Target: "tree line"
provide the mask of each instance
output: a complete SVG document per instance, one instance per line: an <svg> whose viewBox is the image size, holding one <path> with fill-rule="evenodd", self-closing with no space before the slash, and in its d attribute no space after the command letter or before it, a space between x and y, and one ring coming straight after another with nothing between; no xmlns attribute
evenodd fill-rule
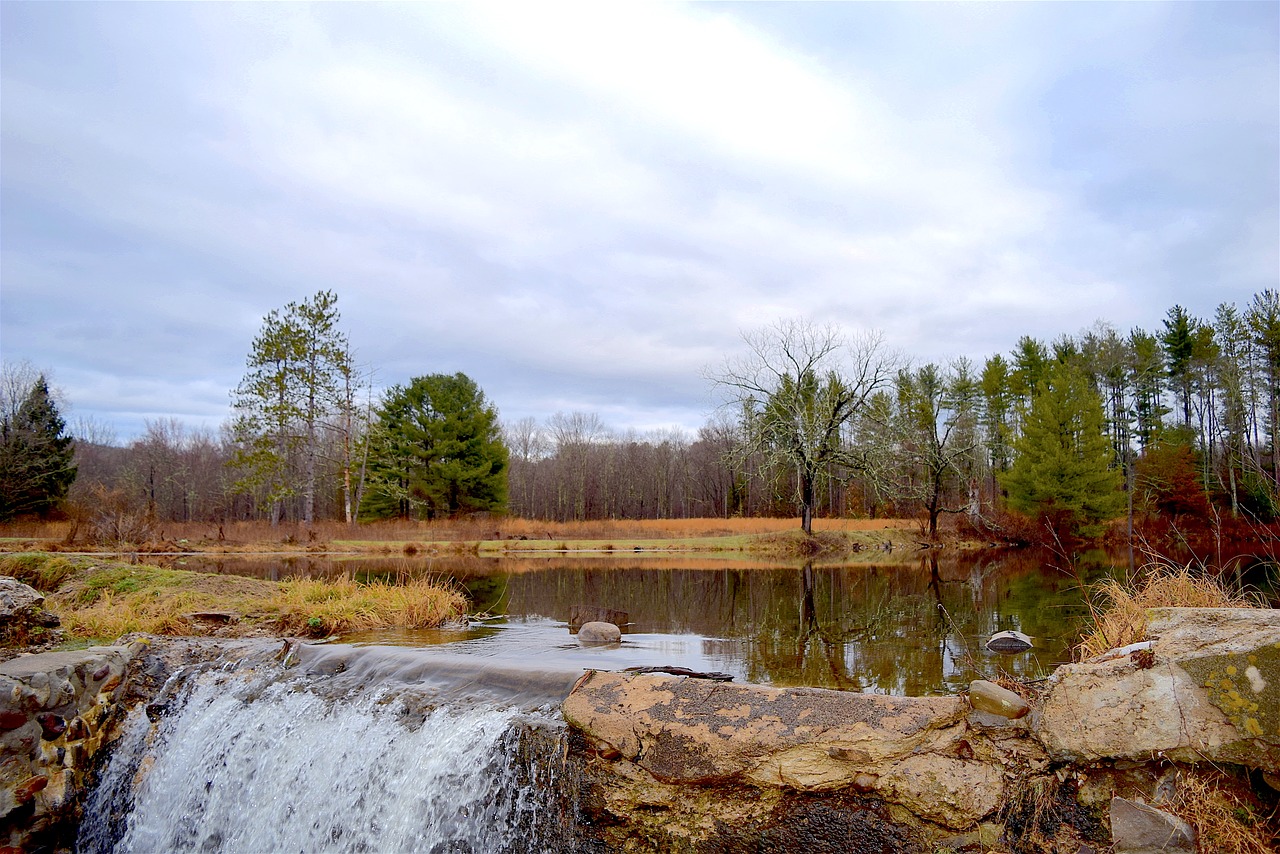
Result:
<svg viewBox="0 0 1280 854"><path fill-rule="evenodd" d="M696 433L675 429L644 434L613 431L594 413L574 412L501 423L497 408L466 374L423 374L375 394L341 327L336 294L327 290L268 314L250 347L243 380L231 394L231 416L217 433L166 419L148 422L144 436L122 447L98 426L81 425L73 443L43 375L6 365L0 459L0 516L50 512L67 499L78 505L120 500L154 519L179 521L443 518L488 511L549 520L796 514L807 531L816 515L916 516L935 535L941 519L953 513L997 530L1012 517L1047 518L1087 535L1126 511L1180 517L1215 514L1267 523L1276 517L1280 457L1280 295L1264 289L1242 307L1223 302L1211 318L1198 318L1175 304L1155 329L1121 332L1106 322L1048 342L1024 335L1007 354L915 366L872 334L849 338L836 327L788 320L744 334L745 353L707 371L707 380L721 392L722 406Z"/></svg>

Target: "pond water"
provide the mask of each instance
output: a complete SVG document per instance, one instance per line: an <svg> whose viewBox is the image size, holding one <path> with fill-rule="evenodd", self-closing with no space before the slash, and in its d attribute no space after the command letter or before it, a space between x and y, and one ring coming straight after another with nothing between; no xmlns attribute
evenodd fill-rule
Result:
<svg viewBox="0 0 1280 854"><path fill-rule="evenodd" d="M1081 578L1044 566L1034 554L994 552L957 556L933 553L896 563L788 566L689 557L395 558L190 559L179 563L184 568L267 577L355 575L358 579L400 579L422 576L451 580L466 590L474 616L467 627L430 631L389 631L343 636L347 643L409 645L539 669L671 666L732 674L737 680L781 686L813 686L905 696L963 691L972 679L1008 674L1023 680L1041 679L1068 660L1088 619L1084 593ZM596 608L625 613L623 643L608 647L582 647L575 641L573 618L587 619ZM983 646L993 632L1015 629L1036 638L1033 650L1014 656L992 654Z"/></svg>

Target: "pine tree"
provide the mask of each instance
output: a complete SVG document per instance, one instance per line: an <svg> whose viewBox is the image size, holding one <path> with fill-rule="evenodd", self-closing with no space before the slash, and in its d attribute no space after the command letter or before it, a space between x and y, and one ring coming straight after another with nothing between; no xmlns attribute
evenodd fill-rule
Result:
<svg viewBox="0 0 1280 854"><path fill-rule="evenodd" d="M502 511L506 508L508 451L502 439L497 412L473 380L461 373L450 375L436 374L413 379L407 387L393 386L380 407L370 441L369 483L361 514L373 518L443 518L476 511Z"/></svg>
<svg viewBox="0 0 1280 854"><path fill-rule="evenodd" d="M1191 427L1192 361L1195 350L1195 336L1200 323L1190 316L1186 309L1179 305L1173 305L1163 322L1165 330L1160 337L1166 356L1170 386L1182 403L1184 427Z"/></svg>
<svg viewBox="0 0 1280 854"><path fill-rule="evenodd" d="M1071 527L1086 537L1099 533L1101 523L1120 515L1124 507L1122 472L1110 467L1113 455L1105 430L1101 400L1082 370L1074 365L1050 363L1026 414L1022 433L1015 442L1016 459L1010 470L1001 477L1011 508L1030 515L1064 514Z"/></svg>
<svg viewBox="0 0 1280 854"><path fill-rule="evenodd" d="M25 397L13 412L5 411L0 422L0 521L24 514L42 514L56 508L62 501L75 478L73 439L64 433L65 423L51 397L45 377L40 376L32 385Z"/></svg>
<svg viewBox="0 0 1280 854"><path fill-rule="evenodd" d="M338 328L337 296L331 291L323 291L301 303L292 303L269 313L251 347L246 374L235 394L233 433L239 447L231 464L243 473L236 485L239 491L259 494L269 503L272 523L280 522L285 498L301 496L301 520L309 525L314 519L318 455L321 442L320 429L328 416L343 410L345 388L349 388L352 369L346 337Z"/></svg>

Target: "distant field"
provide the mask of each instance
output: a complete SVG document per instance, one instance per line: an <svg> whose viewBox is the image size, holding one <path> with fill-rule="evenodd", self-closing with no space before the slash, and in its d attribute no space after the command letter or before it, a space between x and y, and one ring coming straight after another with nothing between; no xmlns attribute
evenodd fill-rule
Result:
<svg viewBox="0 0 1280 854"><path fill-rule="evenodd" d="M784 532L799 529L799 518L711 518L648 520L605 520L578 522L554 522L498 517L493 518L435 522L381 522L352 526L330 521L317 523L308 529L296 524L273 527L263 522L205 523L154 523L155 541L199 543L224 542L228 544L261 543L286 543L304 546L333 541L439 542L444 541L541 540L633 540L723 537ZM1 539L65 541L73 529L70 522L14 523L0 525ZM916 521L900 519L814 519L814 531L847 532L868 532L893 529L915 529ZM84 543L86 531L83 526L77 531L75 542Z"/></svg>

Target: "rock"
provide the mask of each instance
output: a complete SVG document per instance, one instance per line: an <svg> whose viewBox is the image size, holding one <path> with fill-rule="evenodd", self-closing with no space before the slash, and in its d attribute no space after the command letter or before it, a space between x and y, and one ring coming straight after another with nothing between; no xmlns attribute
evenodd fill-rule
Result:
<svg viewBox="0 0 1280 854"><path fill-rule="evenodd" d="M611 623L600 621L591 621L582 625L577 632L577 639L580 644L587 645L597 645L621 642L621 632L618 626Z"/></svg>
<svg viewBox="0 0 1280 854"><path fill-rule="evenodd" d="M0 620L8 620L20 615L42 610L45 602L45 597L33 588L9 576L0 576Z"/></svg>
<svg viewBox="0 0 1280 854"><path fill-rule="evenodd" d="M1161 851L1167 854L1196 854L1195 830L1180 818L1145 804L1117 797L1111 800L1110 813L1114 854L1156 854Z"/></svg>
<svg viewBox="0 0 1280 854"><path fill-rule="evenodd" d="M963 733L964 702L958 697L910 698L804 688L784 689L672 677L588 671L561 706L567 721L594 741L615 749L661 782L702 783L738 778L760 784L807 790L826 790L851 784L862 775L884 775L896 762L917 755L951 752Z"/></svg>
<svg viewBox="0 0 1280 854"><path fill-rule="evenodd" d="M49 741L55 740L65 732L67 728L65 720L59 715L47 713L37 715L37 721L41 726L44 740Z"/></svg>
<svg viewBox="0 0 1280 854"><path fill-rule="evenodd" d="M29 719L27 715L14 711L5 711L0 713L0 730L11 730L16 729L26 724Z"/></svg>
<svg viewBox="0 0 1280 854"><path fill-rule="evenodd" d="M27 779L13 789L13 798L15 802L20 804L30 801L39 792L45 789L49 782L49 777L42 775L36 775Z"/></svg>
<svg viewBox="0 0 1280 854"><path fill-rule="evenodd" d="M996 811L1001 804L1006 789L1001 769L988 763L950 758L933 755L914 755L896 764L878 781L877 790L895 800L914 814L956 830L966 829L982 818Z"/></svg>
<svg viewBox="0 0 1280 854"><path fill-rule="evenodd" d="M233 624L239 621L241 617L238 613L229 611L202 611L198 612L193 612L186 615L189 620L199 622L203 622L221 625Z"/></svg>
<svg viewBox="0 0 1280 854"><path fill-rule="evenodd" d="M1030 709L1029 704L1016 693L986 680L974 680L970 686L969 696L972 706L977 710L987 712L1011 719L1017 719L1026 715Z"/></svg>
<svg viewBox="0 0 1280 854"><path fill-rule="evenodd" d="M1149 633L1155 660L1146 664L1126 658L1061 666L1052 676L1042 709L1032 720L1035 734L1057 761L1095 761L1105 759L1147 760L1154 755L1183 762L1229 762L1273 772L1280 770L1280 625L1280 611L1267 609L1177 609L1154 609L1149 615Z"/></svg>
<svg viewBox="0 0 1280 854"><path fill-rule="evenodd" d="M44 630L58 626L60 622L56 616L44 610L45 597L33 588L9 576L0 576L0 642L15 645L24 645L46 636Z"/></svg>
<svg viewBox="0 0 1280 854"><path fill-rule="evenodd" d="M611 623L619 626L624 625L630 620L628 612L609 608L579 605L575 605L570 608L569 624L570 630L576 630L588 623L596 621Z"/></svg>
<svg viewBox="0 0 1280 854"><path fill-rule="evenodd" d="M1002 654L1016 654L1025 652L1033 647L1033 641L1031 637L1021 632L1011 630L996 633L989 639L985 645L988 650Z"/></svg>

